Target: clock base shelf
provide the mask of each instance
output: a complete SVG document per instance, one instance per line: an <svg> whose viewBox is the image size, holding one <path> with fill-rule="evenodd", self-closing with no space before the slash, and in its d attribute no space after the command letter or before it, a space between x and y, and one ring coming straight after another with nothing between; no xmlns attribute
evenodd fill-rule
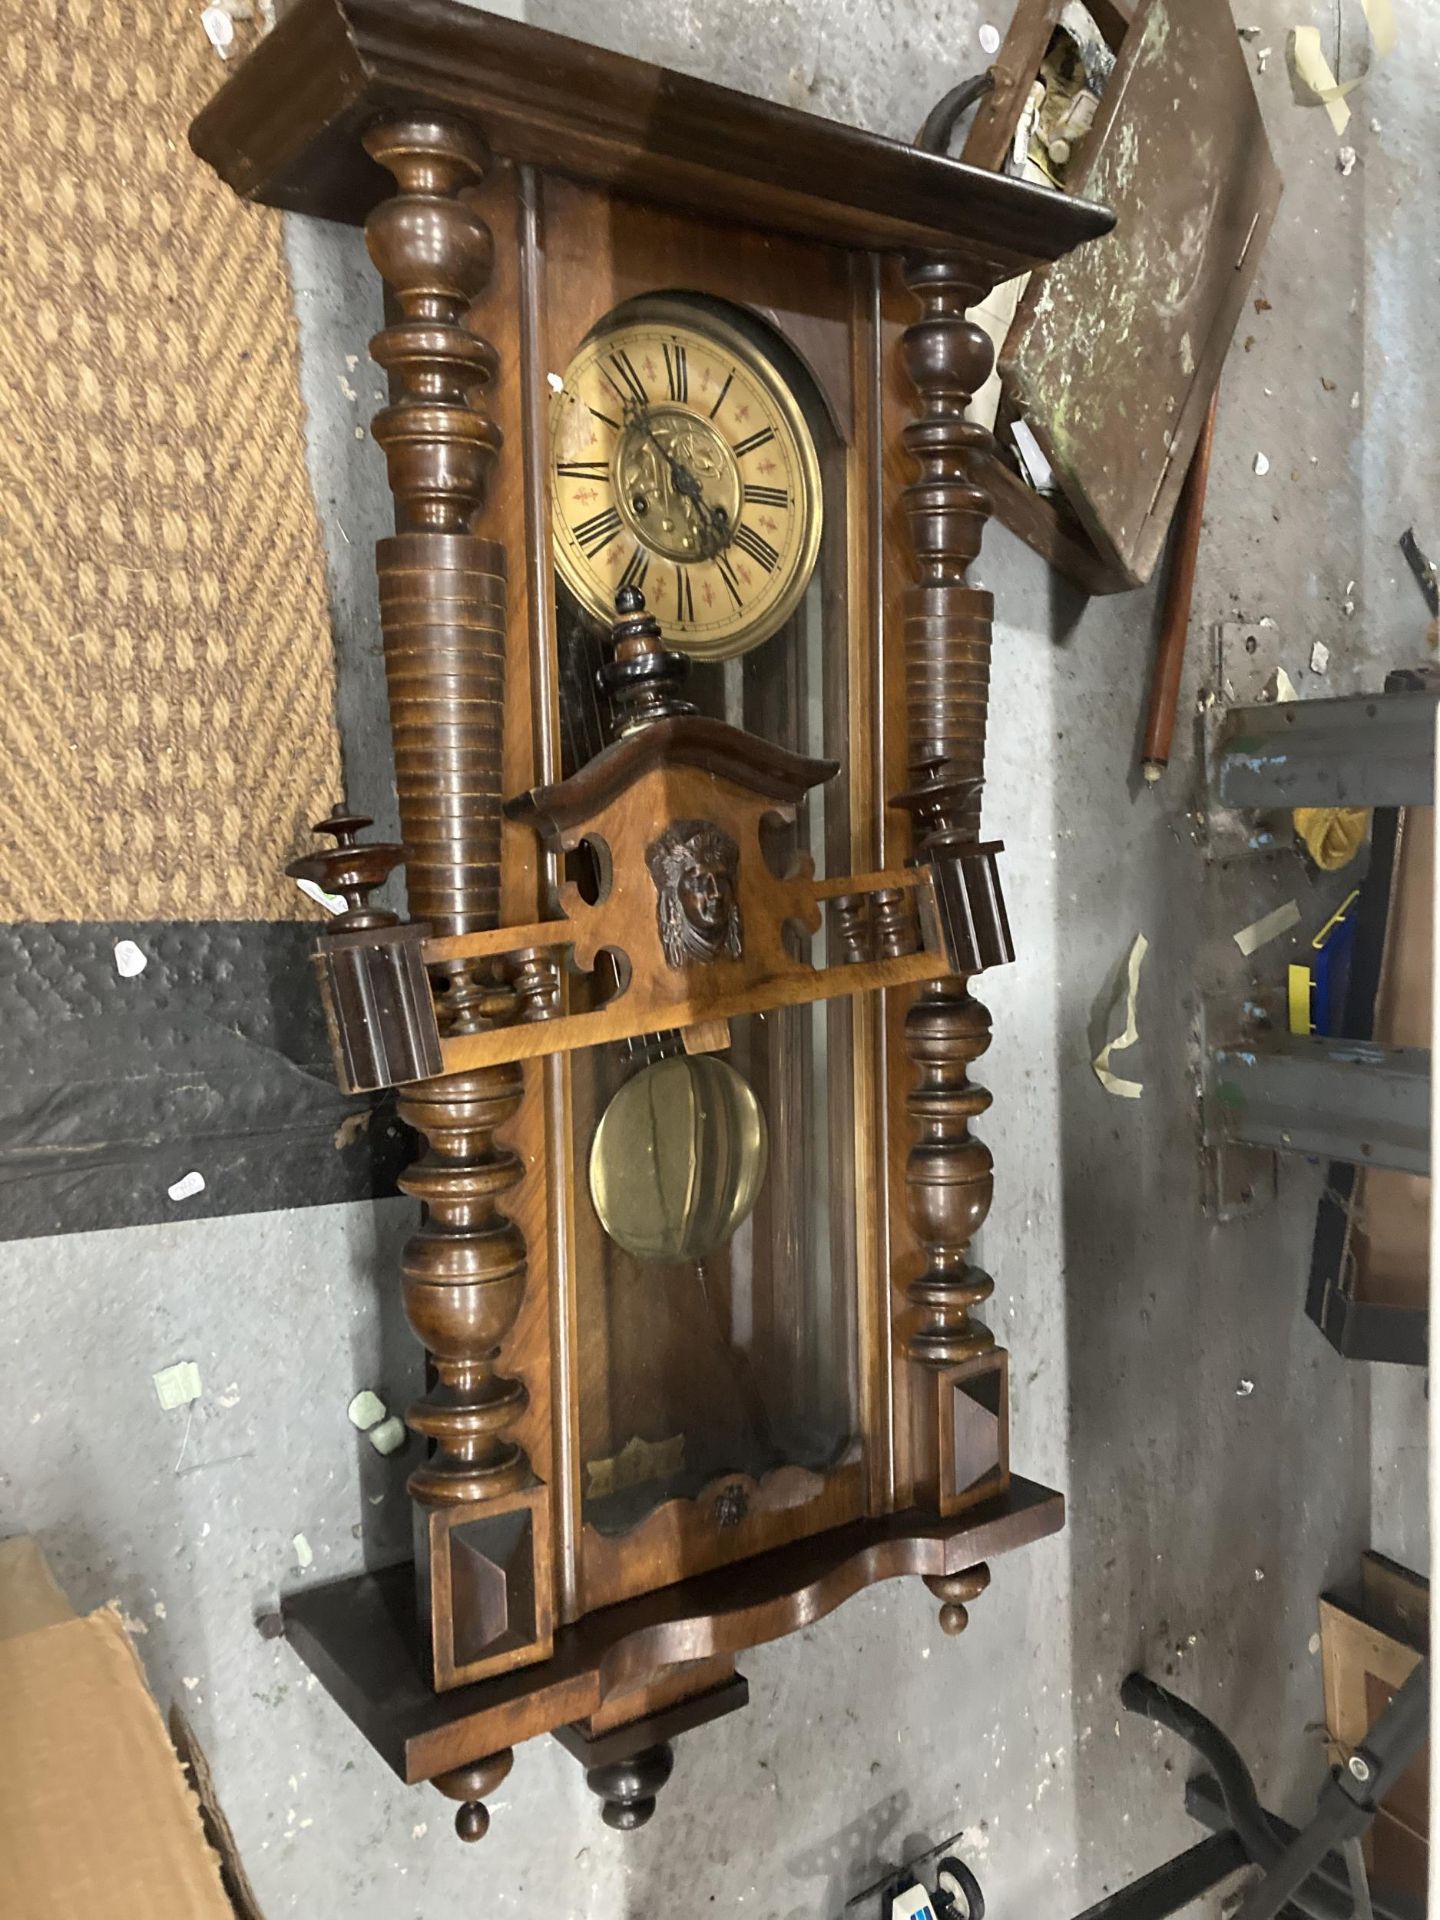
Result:
<svg viewBox="0 0 1440 1920"><path fill-rule="evenodd" d="M430 1689L423 1670L425 1640L416 1613L414 1567L410 1563L290 1594L281 1605L289 1643L396 1774L412 1785L461 1772L534 1736L588 1721L633 1692L640 1716L653 1683L689 1662L699 1675L735 1654L811 1624L872 1584L906 1574L941 1580L1060 1531L1065 1517L1061 1494L1015 1476L1005 1493L950 1520L915 1511L857 1522L601 1611L556 1631L550 1660L439 1694Z"/></svg>

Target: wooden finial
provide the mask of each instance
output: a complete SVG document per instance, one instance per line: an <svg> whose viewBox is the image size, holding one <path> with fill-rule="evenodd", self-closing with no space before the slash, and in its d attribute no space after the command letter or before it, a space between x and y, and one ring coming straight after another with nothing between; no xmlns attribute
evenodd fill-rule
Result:
<svg viewBox="0 0 1440 1920"><path fill-rule="evenodd" d="M956 1637L964 1632L969 1623L968 1605L987 1590L991 1579L989 1568L982 1563L955 1575L925 1577L925 1585L932 1594L943 1602L939 1615L940 1628L948 1637Z"/></svg>
<svg viewBox="0 0 1440 1920"><path fill-rule="evenodd" d="M494 1791L508 1776L513 1766L513 1749L506 1748L481 1760L434 1777L430 1783L446 1797L460 1802L455 1817L455 1829L459 1838L471 1844L482 1840L489 1831L490 1815L482 1797Z"/></svg>
<svg viewBox="0 0 1440 1920"><path fill-rule="evenodd" d="M618 737L626 737L662 719L695 712L694 706L683 698L680 691L689 672L689 658L666 648L658 620L647 611L643 594L636 586L622 586L616 596L617 619L611 629L612 657L601 670L601 679L615 707Z"/></svg>
<svg viewBox="0 0 1440 1920"><path fill-rule="evenodd" d="M603 1801L601 1818L608 1827L623 1832L633 1831L648 1823L655 1813L658 1794L669 1779L674 1767L674 1749L668 1741L661 1741L628 1758L587 1769L586 1786Z"/></svg>
<svg viewBox="0 0 1440 1920"><path fill-rule="evenodd" d="M295 858L285 870L291 878L306 879L331 894L338 894L347 901L347 911L331 922L331 931L372 929L396 925L399 917L391 911L369 905L369 896L405 858L405 847L391 843L359 844L358 835L373 823L370 817L351 812L342 799L325 819L314 823L311 831L333 837L336 846Z"/></svg>

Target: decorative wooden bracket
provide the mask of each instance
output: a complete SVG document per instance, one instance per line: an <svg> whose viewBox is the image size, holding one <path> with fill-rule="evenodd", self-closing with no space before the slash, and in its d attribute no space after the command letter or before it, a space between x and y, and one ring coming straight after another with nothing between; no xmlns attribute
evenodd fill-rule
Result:
<svg viewBox="0 0 1440 1920"><path fill-rule="evenodd" d="M660 1030L682 1029L698 1051L726 1044L723 1023L738 1016L976 970L976 948L1005 923L995 872L996 843L943 849L942 858L911 869L816 880L807 855L780 876L767 859L762 830L791 822L804 793L834 776L835 763L802 759L717 721L684 714L658 720L607 749L568 779L508 803L507 814L532 826L548 849L565 856L586 847L599 883L594 900L568 882L560 890L561 919L487 931L437 935L428 926L348 921L320 938L314 955L342 1086L357 1092L616 1041ZM519 1022L442 1034L426 973L480 962L507 963L523 1003ZM534 962L547 953L586 973L609 955L618 988L602 1007L568 1015L557 1010L551 968ZM793 932L815 935L828 901L845 910L841 957L818 967L793 952Z"/></svg>

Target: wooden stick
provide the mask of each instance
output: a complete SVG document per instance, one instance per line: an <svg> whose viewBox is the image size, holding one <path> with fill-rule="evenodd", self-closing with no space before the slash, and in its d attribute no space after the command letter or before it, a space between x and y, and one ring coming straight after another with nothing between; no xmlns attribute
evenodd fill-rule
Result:
<svg viewBox="0 0 1440 1920"><path fill-rule="evenodd" d="M1144 778L1149 784L1158 781L1169 760L1179 697L1218 406L1218 389L1212 398L1179 503L1173 553L1167 585L1163 619L1153 674L1142 761Z"/></svg>

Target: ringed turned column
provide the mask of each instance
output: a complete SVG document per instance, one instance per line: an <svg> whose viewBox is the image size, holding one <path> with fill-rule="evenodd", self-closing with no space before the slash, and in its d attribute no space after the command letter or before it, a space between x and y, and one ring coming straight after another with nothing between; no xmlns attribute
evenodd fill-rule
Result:
<svg viewBox="0 0 1440 1920"><path fill-rule="evenodd" d="M377 544L377 572L410 916L446 936L498 925L506 607L505 550L474 532L502 436L484 406L497 355L471 324L470 308L491 277L492 235L471 200L490 163L485 139L462 121L418 112L390 118L364 135L366 150L395 177L398 192L375 207L365 226L369 255L393 294L398 317L373 338L371 354L392 378L393 400L373 420L395 498L397 533ZM513 1427L527 1400L524 1385L497 1370L498 1352L521 1310L527 1277L525 1240L501 1206L522 1175L517 1157L495 1144L495 1133L519 1108L521 1069L503 1066L434 1078L403 1088L398 1111L429 1145L399 1184L423 1203L422 1223L402 1254L405 1314L432 1359L432 1383L406 1419L435 1449L412 1475L422 1611L431 1632L434 1684L443 1687L549 1654L544 1510ZM454 962L437 981L444 1031L457 1036L515 1017L514 992L478 963Z"/></svg>
<svg viewBox="0 0 1440 1920"><path fill-rule="evenodd" d="M1010 956L1003 911L993 880L993 849L979 847L993 599L967 579L991 511L991 500L974 475L975 457L994 445L988 430L965 419L966 407L992 370L989 338L966 314L990 291L983 269L955 258L928 256L906 262L905 281L923 311L901 336L903 363L919 397L918 415L903 429L903 444L920 471L901 496L914 568L903 601L908 789L896 799L913 817L913 855L935 864L940 893L960 903L951 917L973 931L967 970L922 991L905 1018L905 1050L917 1073L906 1103L914 1131L906 1168L907 1212L921 1254L921 1270L906 1281L897 1318L897 1346L916 1370L916 1448L923 1499L948 1515L1002 1488L1008 1476L1006 1357L971 1311L993 1293L993 1282L971 1260L970 1245L988 1213L992 1191L991 1154L969 1129L990 1104L990 1094L969 1079L969 1066L990 1044L989 1014L969 993L970 970ZM996 914L981 927L973 910L977 874L984 875Z"/></svg>

